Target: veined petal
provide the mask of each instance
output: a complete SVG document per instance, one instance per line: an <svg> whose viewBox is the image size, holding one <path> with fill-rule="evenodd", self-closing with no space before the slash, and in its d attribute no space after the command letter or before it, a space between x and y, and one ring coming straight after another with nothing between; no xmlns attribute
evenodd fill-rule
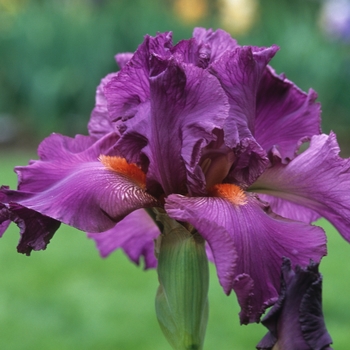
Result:
<svg viewBox="0 0 350 350"><path fill-rule="evenodd" d="M264 201L268 202L273 212L281 216L292 220L301 221L305 223L310 224L320 218L320 215L316 212L310 209L284 199L269 195L259 193L259 198Z"/></svg>
<svg viewBox="0 0 350 350"><path fill-rule="evenodd" d="M111 73L101 80L100 84L97 88L95 102L95 106L92 112L88 125L89 134L97 138L100 138L109 133L118 130L113 124L108 111L107 102L104 91L106 85L118 75L118 73Z"/></svg>
<svg viewBox="0 0 350 350"><path fill-rule="evenodd" d="M225 94L216 78L211 75L206 71L192 65L181 65L174 61L169 61L166 69L159 74L150 78L151 90L151 118L150 122L151 132L151 137L145 151L150 163L148 171L150 182L159 183L166 194L174 193L186 193L190 190L186 188L187 176L186 171L192 171L200 160L200 151L211 141L217 139L213 130L222 128L227 116L229 106Z"/></svg>
<svg viewBox="0 0 350 350"><path fill-rule="evenodd" d="M239 191L232 191L227 187L216 193L222 198L212 197L191 198L178 195L172 195L167 198L165 207L168 215L178 220L186 221L193 225L205 239L209 238L212 242L219 241L225 246L228 239L223 235L224 231L229 235L234 245L234 250L227 249L225 259L229 259L233 251L237 252L237 258L231 285L235 291L242 309L240 315L241 323L258 322L262 313L277 300L280 288L279 283L280 268L282 257L289 257L294 264L306 266L311 258L318 262L326 253L326 238L322 229L318 227L288 220L278 216L271 212L269 207L258 200L250 194L246 194L246 201L242 201L242 196L237 197ZM211 243L211 248L215 256L215 248ZM232 270L229 275L232 279ZM218 250L217 254L223 255Z"/></svg>
<svg viewBox="0 0 350 350"><path fill-rule="evenodd" d="M205 214L201 217L193 215L191 214L196 214L187 210L187 205L191 206L202 199L194 197L190 198L179 195L170 195L166 200L165 209L170 217L176 220L188 222L195 227L202 237L206 240L209 245L216 268L219 281L226 294L230 294L232 289L237 257L235 248L232 240L224 227L212 222L210 217L205 218ZM189 199L192 203L188 203Z"/></svg>
<svg viewBox="0 0 350 350"><path fill-rule="evenodd" d="M107 155L111 154L116 155L113 149L119 137L116 133L111 133L97 141L93 137L78 135L74 138L72 138L58 134L53 134L42 141L38 148L38 154L41 160L31 160L28 166L19 166L15 168L18 178L18 189L22 191L36 193L46 189L62 179L69 176L72 167L91 162L98 162L98 159L101 154Z"/></svg>
<svg viewBox="0 0 350 350"><path fill-rule="evenodd" d="M268 63L278 50L278 46L273 46L269 48L265 48L247 47L238 47L232 51L228 51L218 60L211 65L209 71L218 78L223 88L229 97L230 109L230 117L227 124L228 131L232 122L237 123L239 132L241 138L250 138L254 133L256 97L260 81ZM230 133L227 133L226 137L228 146L234 147L233 140L230 140Z"/></svg>
<svg viewBox="0 0 350 350"><path fill-rule="evenodd" d="M127 255L135 264L139 265L142 257L144 258L145 264L145 269L157 267L157 261L154 252L154 241L160 233L159 229L151 218L144 209L140 209L131 213L109 230L101 233L88 233L88 237L93 239L96 243L98 249L102 257L106 257L117 249L122 248Z"/></svg>
<svg viewBox="0 0 350 350"><path fill-rule="evenodd" d="M112 170L108 169L98 161L78 164L63 163L55 164L35 164L35 173L40 173L43 178L48 178L49 186L30 198L20 202L20 204L28 208L82 230L92 232L99 232L104 231L110 228L132 211L143 207L147 207L155 205L157 201L136 184L133 179ZM66 172L65 176L61 178L56 178L52 182L51 173L56 171L58 167L64 168ZM30 176L30 168L26 174Z"/></svg>
<svg viewBox="0 0 350 350"><path fill-rule="evenodd" d="M220 29L213 31L212 29L208 29L198 27L194 29L193 34L194 39L196 40L201 50L207 48L208 52L206 56L203 52L199 51L200 57L202 64L198 66L201 66L205 68L207 64L213 62L217 60L227 51L231 51L238 46L237 41L230 36L230 34Z"/></svg>
<svg viewBox="0 0 350 350"><path fill-rule="evenodd" d="M115 59L118 65L121 70L130 60L133 57L134 53L128 52L124 53L120 53L115 55Z"/></svg>
<svg viewBox="0 0 350 350"><path fill-rule="evenodd" d="M149 77L151 73L150 66L150 56L155 55L167 58L171 55L169 49L172 45L172 37L170 32L165 33L160 33L155 37L146 36L144 42L140 45L135 53L130 60L117 75L113 77L105 87L104 92L107 101L107 105L112 121L121 120L125 122L136 114L140 105L149 99L150 94Z"/></svg>
<svg viewBox="0 0 350 350"><path fill-rule="evenodd" d="M288 200L297 204L311 209L331 222L339 231L346 240L350 241L350 159L343 159L338 156L339 148L336 139L335 134L312 136L310 147L287 164L276 164L265 171L249 190L267 194Z"/></svg>
<svg viewBox="0 0 350 350"><path fill-rule="evenodd" d="M241 140L234 150L236 160L232 166L228 175L224 182L227 182L237 184L242 187L246 188L257 180L257 179L264 171L270 163L266 153L256 141L252 138L246 138Z"/></svg>
<svg viewBox="0 0 350 350"><path fill-rule="evenodd" d="M20 229L20 234L21 238L17 247L17 251L30 256L31 250L41 250L45 249L50 240L60 225L60 222L29 209L15 203L11 203L1 204L0 202L0 238L12 220ZM4 193L0 193L3 201Z"/></svg>
<svg viewBox="0 0 350 350"><path fill-rule="evenodd" d="M120 220L134 210L156 204L157 202L152 196L145 192L145 182L142 186L139 181L134 175L133 169L124 161L120 168L102 164L98 159L101 154L108 153L116 139L114 135L107 135L82 152L72 153L65 145L67 140L73 143L73 139L57 135L52 135L38 148L42 160L32 161L27 167L17 167L16 170L19 176L19 191L3 190L10 201L85 231L94 232L106 231L116 224Z"/></svg>
<svg viewBox="0 0 350 350"><path fill-rule="evenodd" d="M187 63L191 63L201 68L206 69L208 65L218 59L228 50L232 50L237 46L237 42L226 32L220 29L214 31L211 29L207 30L204 28L195 28L193 32L193 38L189 40L183 40L176 44L171 50L171 51L175 57L181 57L181 61Z"/></svg>
<svg viewBox="0 0 350 350"><path fill-rule="evenodd" d="M255 137L261 146L267 151L271 151L273 147L278 151L284 164L290 159L294 158L297 150L302 142L310 139L313 135L317 135L321 133L320 124L320 104L315 102L317 95L312 89L307 94L302 91L294 84L283 76L276 75L274 71L271 67L267 67L261 79L257 95L256 108Z"/></svg>

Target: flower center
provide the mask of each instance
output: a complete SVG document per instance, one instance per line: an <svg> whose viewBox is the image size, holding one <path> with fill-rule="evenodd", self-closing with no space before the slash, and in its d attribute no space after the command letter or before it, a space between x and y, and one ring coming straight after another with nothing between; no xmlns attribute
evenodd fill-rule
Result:
<svg viewBox="0 0 350 350"><path fill-rule="evenodd" d="M233 184L217 184L213 186L208 190L209 195L213 197L217 197L225 199L229 201L233 204L238 206L239 205L243 205L247 203L247 200L245 192L238 186Z"/></svg>
<svg viewBox="0 0 350 350"><path fill-rule="evenodd" d="M126 177L131 180L141 188L144 190L146 189L146 176L144 172L137 165L133 163L129 164L124 158L113 156L100 155L99 160L107 169L117 172L117 173Z"/></svg>
<svg viewBox="0 0 350 350"><path fill-rule="evenodd" d="M221 183L225 179L228 174L231 167L235 159L233 152L223 153L216 151L210 153L206 155L205 159L203 159L200 165L205 176L207 190L216 184Z"/></svg>

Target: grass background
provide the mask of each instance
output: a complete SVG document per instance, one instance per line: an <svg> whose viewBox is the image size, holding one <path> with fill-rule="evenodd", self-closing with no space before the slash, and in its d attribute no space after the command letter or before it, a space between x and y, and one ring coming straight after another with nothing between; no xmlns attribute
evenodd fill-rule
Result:
<svg viewBox="0 0 350 350"><path fill-rule="evenodd" d="M0 348L8 350L46 350L109 349L128 350L126 349L159 350L170 349L162 335L157 322L154 310L154 299L158 283L155 271L144 271L130 263L121 251L116 252L106 259L101 259L92 241L87 239L84 233L63 225L52 240L46 251L33 252L31 258L16 253L16 247L19 236L17 227L13 224L0 241ZM326 230L329 240L329 253L320 266L324 279L323 299L326 323L334 342L334 350L348 350L350 337L350 295L350 247L326 221L322 220L318 223ZM205 349L231 349L242 350L253 349L265 332L265 328L259 324L240 326L237 315L239 311L234 293L228 298L221 290L215 272L215 267L211 264L211 277L209 297L210 313L205 345ZM12 170L15 165L25 165L30 158L36 158L35 152L0 151L0 183L10 185L13 189L16 184L16 177Z"/></svg>

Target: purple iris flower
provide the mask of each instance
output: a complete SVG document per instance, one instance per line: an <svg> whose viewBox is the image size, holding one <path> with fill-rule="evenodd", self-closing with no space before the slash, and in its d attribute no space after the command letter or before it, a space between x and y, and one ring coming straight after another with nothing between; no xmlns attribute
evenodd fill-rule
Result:
<svg viewBox="0 0 350 350"><path fill-rule="evenodd" d="M281 257L289 257L294 265L307 266L311 259L318 263L326 253L326 239L323 229L309 224L322 215L338 229L345 239L350 240L350 163L338 156L339 150L334 133L326 135L320 133L320 105L315 102L317 95L313 90L305 94L283 75L277 75L268 63L278 50L277 46L267 47L241 46L225 32L196 28L192 38L173 45L170 33L158 34L154 37L147 36L136 52L116 55L121 70L105 77L97 89L96 104L88 124L89 136L78 135L74 138L53 134L42 142L38 150L39 160L31 161L28 166L15 168L19 178L18 191L3 187L0 193L0 227L3 233L11 219L19 224L21 236L18 251L28 254L33 250L44 249L61 222L87 232L96 242L101 254L105 256L121 247L135 263L144 258L146 268L155 267L154 240L161 232L153 218L152 207L183 224L190 230L194 227L207 242L209 254L216 265L219 280L227 295L234 289L241 307L240 318L242 323L258 322L263 311L277 301L280 290L279 272ZM305 141L310 141L309 147L299 155L298 149Z"/></svg>
<svg viewBox="0 0 350 350"><path fill-rule="evenodd" d="M290 259L284 259L282 268L281 289L280 296L277 302L263 319L262 323L270 330L257 346L257 349L264 350L268 350L274 347L285 350L310 350L314 349L327 350L332 350L329 346L333 342L326 329L323 317L322 306L322 277L318 271L318 264L311 262L305 269L297 265L295 271L292 270Z"/></svg>

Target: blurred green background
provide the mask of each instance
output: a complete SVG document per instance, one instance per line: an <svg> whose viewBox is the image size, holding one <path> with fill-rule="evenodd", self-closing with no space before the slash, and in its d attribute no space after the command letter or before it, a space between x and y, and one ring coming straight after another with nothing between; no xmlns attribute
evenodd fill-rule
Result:
<svg viewBox="0 0 350 350"><path fill-rule="evenodd" d="M349 88L350 74L350 42L340 35L330 35L325 18L325 1L307 0L252 0L232 1L230 6L226 0L116 0L0 0L0 183L15 187L16 179L12 171L13 166L27 164L29 158L35 158L35 147L40 140L52 132L60 132L72 136L77 133L86 133L86 125L93 106L96 87L106 74L118 70L113 56L119 52L134 51L142 41L144 35L169 30L174 32L174 42L190 37L194 26L200 26L227 29L242 44L262 46L277 44L281 49L271 63L278 73L284 73L306 92L310 87L318 92L323 111L323 131L336 131L344 155L349 154L350 108ZM154 313L154 297L157 286L157 278L154 271L145 272L129 263L121 251L104 260L99 257L92 241L86 239L85 234L63 226L45 252L34 252L30 258L15 253L19 232L15 226L0 240L0 348L5 350L50 349L168 349L160 331ZM329 254L320 266L324 276L324 308L328 328L334 340L334 349L348 350L350 322L350 263L350 245L346 244L329 224L321 221L329 236ZM210 297L210 314L205 349L253 349L265 332L262 325L239 326L237 314L239 310L234 295L227 298L220 288L212 265Z"/></svg>
<svg viewBox="0 0 350 350"><path fill-rule="evenodd" d="M326 34L327 27L322 19L322 5L325 1L307 0L136 0L131 2L127 0L0 0L0 130L0 145L11 142L18 144L28 143L36 144L38 140L54 131L70 135L86 132L86 124L94 103L95 90L101 78L110 72L118 70L113 56L119 52L134 51L142 41L145 34L155 35L157 31L173 30L175 41L190 37L194 26L200 26L227 29L242 44L264 46L278 44L281 49L271 63L278 73L285 72L288 78L306 91L311 87L318 92L323 108L323 128L327 133L331 128L336 132L343 148L347 147L350 124L350 103L349 92L350 70L350 45L348 41L333 38Z"/></svg>

